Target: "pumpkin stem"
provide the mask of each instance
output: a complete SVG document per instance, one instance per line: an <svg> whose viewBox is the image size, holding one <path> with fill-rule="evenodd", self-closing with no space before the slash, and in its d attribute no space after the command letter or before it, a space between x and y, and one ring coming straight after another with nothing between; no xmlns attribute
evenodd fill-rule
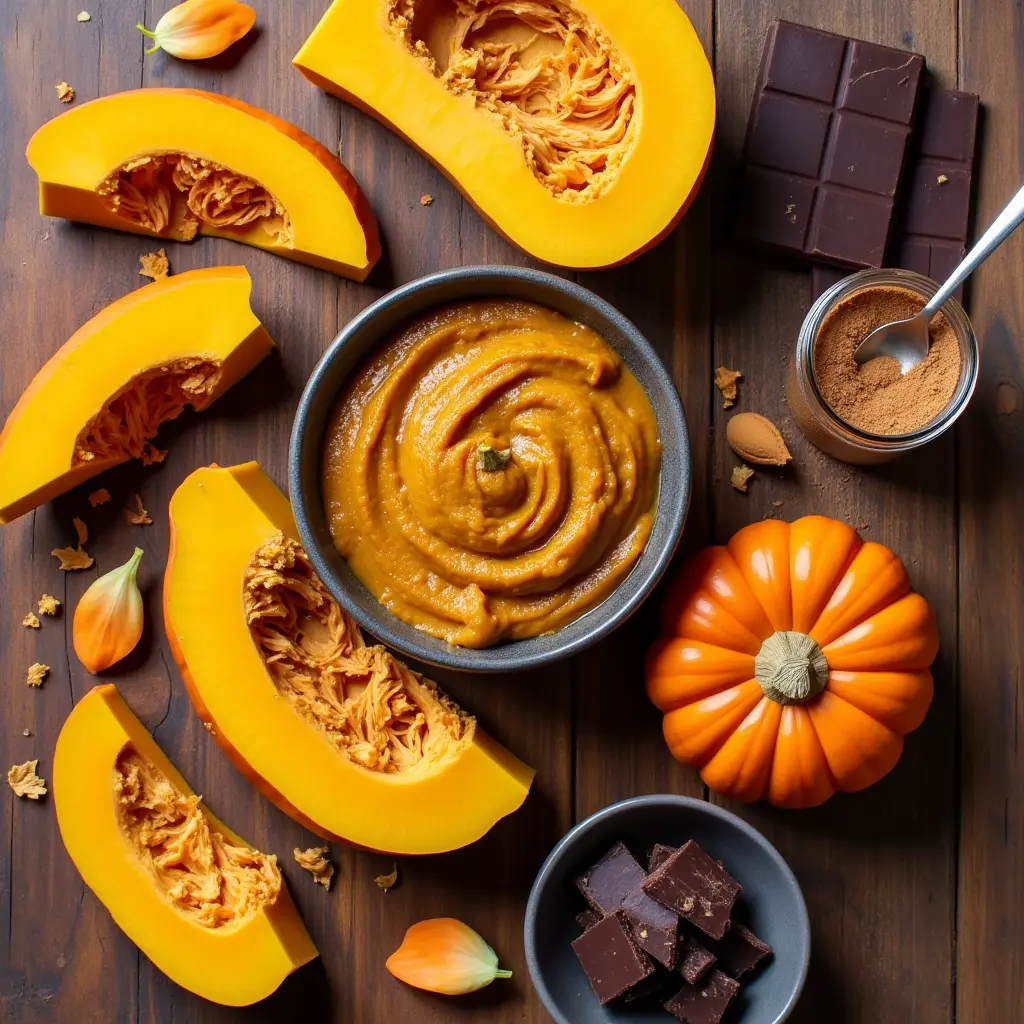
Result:
<svg viewBox="0 0 1024 1024"><path fill-rule="evenodd" d="M755 660L755 674L765 696L783 705L802 704L818 694L825 688L829 671L827 661L817 642L804 633L793 631L777 631L764 641Z"/></svg>

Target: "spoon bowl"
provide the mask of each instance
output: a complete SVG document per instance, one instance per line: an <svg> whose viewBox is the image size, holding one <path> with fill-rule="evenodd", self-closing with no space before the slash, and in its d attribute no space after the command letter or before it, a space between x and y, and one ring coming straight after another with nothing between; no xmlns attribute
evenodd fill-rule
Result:
<svg viewBox="0 0 1024 1024"><path fill-rule="evenodd" d="M901 368L901 373L905 374L915 366L923 362L929 351L929 317L925 317L923 311L911 318L886 324L874 329L857 348L854 358L859 365L879 356L888 356L897 360Z"/></svg>

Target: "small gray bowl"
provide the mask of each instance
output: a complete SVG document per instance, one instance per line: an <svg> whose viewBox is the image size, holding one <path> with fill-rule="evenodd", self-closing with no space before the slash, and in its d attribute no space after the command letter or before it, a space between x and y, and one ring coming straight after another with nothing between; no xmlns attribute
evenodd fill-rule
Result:
<svg viewBox="0 0 1024 1024"><path fill-rule="evenodd" d="M289 485L292 505L303 544L326 587L357 622L380 641L421 662L463 671L504 672L534 667L569 656L598 641L627 619L650 593L670 561L681 534L689 502L691 467L688 440L682 405L674 385L657 354L634 325L607 302L571 281L543 272L511 266L484 266L457 269L426 276L390 292L355 317L337 336L310 376L297 407L290 444ZM325 514L321 489L321 454L326 425L352 371L382 342L408 321L439 305L487 297L516 298L546 306L596 330L609 342L643 386L654 410L663 450L659 494L653 530L645 550L630 574L604 602L568 625L551 634L477 650L457 647L432 637L394 617L360 582L333 544Z"/></svg>
<svg viewBox="0 0 1024 1024"><path fill-rule="evenodd" d="M652 795L625 800L600 810L567 833L553 849L535 879L527 905L524 932L527 963L534 986L556 1024L625 1024L676 1020L664 1010L620 1005L600 1005L570 944L581 933L574 916L585 906L574 881L619 839L644 863L649 849L657 842L677 846L692 838L714 858L719 859L742 886L741 907L746 924L774 950L771 960L743 985L728 1019L736 1024L778 1024L787 1019L797 1003L807 975L810 953L810 927L806 907L798 882L778 851L755 829L735 815L709 802L676 795Z"/></svg>

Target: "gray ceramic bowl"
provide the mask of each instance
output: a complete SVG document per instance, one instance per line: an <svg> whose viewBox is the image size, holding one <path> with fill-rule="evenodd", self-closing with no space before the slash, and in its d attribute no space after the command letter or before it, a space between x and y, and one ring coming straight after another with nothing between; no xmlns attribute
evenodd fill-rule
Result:
<svg viewBox="0 0 1024 1024"><path fill-rule="evenodd" d="M547 663L576 653L614 630L643 602L669 563L682 530L689 501L691 465L684 414L675 386L656 353L637 328L613 307L583 287L553 275L523 268L497 266L463 268L430 275L396 289L361 312L342 330L315 368L301 396L291 436L289 476L290 497L302 541L327 588L356 621L376 638L416 660L453 669L480 672L514 671ZM376 346L411 319L438 305L486 297L515 297L547 306L598 331L615 349L644 387L654 409L663 448L660 490L652 536L632 572L605 601L580 618L552 634L478 650L455 647L411 627L389 613L360 582L333 545L323 507L320 476L321 450L326 424L350 374Z"/></svg>
<svg viewBox="0 0 1024 1024"><path fill-rule="evenodd" d="M656 841L677 846L692 838L716 859L720 859L743 887L742 908L747 924L773 948L773 958L749 983L744 984L728 1018L731 1024L778 1024L790 1016L804 986L810 955L810 926L803 897L795 877L777 850L757 831L735 815L709 802L673 795L655 795L630 799L604 808L575 827L553 849L536 878L528 902L525 921L525 949L530 975L542 1001L557 1024L624 1024L676 1020L663 1010L600 1005L570 944L581 933L574 917L584 906L574 880L619 839L642 859Z"/></svg>

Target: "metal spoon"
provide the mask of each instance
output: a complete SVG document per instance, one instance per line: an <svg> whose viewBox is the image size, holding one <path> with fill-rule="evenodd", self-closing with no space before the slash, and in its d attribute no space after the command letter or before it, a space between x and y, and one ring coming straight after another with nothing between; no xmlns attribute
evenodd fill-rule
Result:
<svg viewBox="0 0 1024 1024"><path fill-rule="evenodd" d="M1024 220L1024 188L1020 189L1000 213L959 265L920 312L911 318L886 324L874 329L860 344L853 355L859 365L878 356L890 356L899 362L902 375L925 360L929 350L928 323L964 280L988 258Z"/></svg>

